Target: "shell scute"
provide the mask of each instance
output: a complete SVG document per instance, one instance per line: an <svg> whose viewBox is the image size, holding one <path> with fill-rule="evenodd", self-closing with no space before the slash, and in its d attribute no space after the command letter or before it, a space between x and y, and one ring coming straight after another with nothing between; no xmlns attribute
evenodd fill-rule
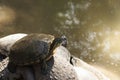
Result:
<svg viewBox="0 0 120 80"><path fill-rule="evenodd" d="M54 39L54 36L50 35L42 34L31 34L27 36L26 36L19 40L12 46L10 50L10 54L9 56L10 62L12 62L17 65L27 65L32 64L38 62L40 62L40 60L44 60L46 56L50 55L49 51L50 47L50 45Z"/></svg>

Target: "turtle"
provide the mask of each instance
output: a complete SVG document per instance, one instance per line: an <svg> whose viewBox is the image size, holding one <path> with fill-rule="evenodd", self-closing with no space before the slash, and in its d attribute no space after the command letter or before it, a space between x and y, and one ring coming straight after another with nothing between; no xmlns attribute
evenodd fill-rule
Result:
<svg viewBox="0 0 120 80"><path fill-rule="evenodd" d="M10 49L10 54L8 56L9 58L8 69L11 73L15 73L16 71L17 66L24 66L33 65L37 63L40 63L41 65L41 73L46 74L47 72L47 67L48 67L46 63L47 61L51 59L54 53L54 51L57 47L61 45L65 46L67 45L66 41L65 37L66 38L65 36L59 37L54 37L53 35L47 34L42 34L32 33L34 34L29 34L26 36L15 42Z"/></svg>

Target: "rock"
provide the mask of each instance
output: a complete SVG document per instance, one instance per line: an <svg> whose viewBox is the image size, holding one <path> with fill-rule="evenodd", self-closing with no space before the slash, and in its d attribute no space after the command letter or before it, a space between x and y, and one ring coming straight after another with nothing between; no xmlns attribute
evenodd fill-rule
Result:
<svg viewBox="0 0 120 80"><path fill-rule="evenodd" d="M40 65L39 64L35 65L34 66L35 73L36 79L37 80L79 80L75 71L73 67L70 63L69 61L70 59L69 53L65 53L64 51L66 50L67 52L67 49L65 47L61 46L60 47L59 46L55 52L55 54L54 54L52 59L47 62L48 66L49 66L49 70L47 75L42 75L40 71L40 67L39 69Z"/></svg>
<svg viewBox="0 0 120 80"><path fill-rule="evenodd" d="M92 66L81 60L80 59L70 55L70 53L65 47L61 46L56 49L55 49L54 53L53 58L50 59L47 63L49 67L48 74L46 75L42 75L40 70L40 66L42 65L38 64L35 64L32 68L31 66L19 67L17 68L17 72L14 74L8 72L6 67L1 64L4 61L0 62L0 63L3 68L0 72L3 76L4 78L7 74L7 76L19 78L18 80L22 80L24 79L19 79L21 78L21 75L25 80L29 80L28 77L28 76L32 76L31 80L110 80L110 79L106 77L103 73ZM2 37L0 40L0 42L4 43L6 45L1 45L1 49L2 48L5 46L6 46L5 50L8 50L9 53L9 48L11 47L10 45L14 44L14 42L20 39L17 34L16 36L13 36L17 38L13 40L10 40L11 38L6 39L1 41ZM5 65L7 65L8 61L7 63L8 59L7 58L3 59L7 61L6 62ZM7 42L10 41L12 42ZM31 74L34 73L36 74ZM6 54L8 54L7 52ZM24 74L25 73L27 74Z"/></svg>
<svg viewBox="0 0 120 80"><path fill-rule="evenodd" d="M40 64L38 64L34 65L35 75L35 76L37 80L41 79L45 80L50 79L58 79L62 80L64 79L68 80L66 79L73 80L78 80L76 75L74 74L76 74L72 68L72 65L67 63L69 63L67 60L67 58L63 58L63 57L59 55L60 56L55 56L55 58L53 58L50 60L49 61L47 64L49 65L49 74L48 72L47 77L41 74L40 69ZM23 34L19 35L21 34L17 35L19 34L13 34L15 35L11 35L0 39L1 44L0 45L1 45L1 49L7 50L9 52L10 47L18 40L23 37L27 35L25 33L25 35ZM22 75L24 77L25 74L23 73L26 73L31 70L26 71L28 70L23 67L18 67L17 70L16 74L13 74L8 72L7 74L4 74L8 76L8 74L9 74L11 79L11 76L14 77L14 75L18 74L19 76ZM9 53L6 52L5 54L7 57ZM62 60L64 62L59 62ZM14 39L11 38L15 37L14 38ZM1 53L4 54L4 52ZM73 77L72 75L73 73Z"/></svg>
<svg viewBox="0 0 120 80"><path fill-rule="evenodd" d="M38 64L34 65L34 68L33 69L35 73L35 77L36 79L34 80L111 80L103 74L103 73L92 66L88 64L76 57L72 56L72 58L69 57L71 57L69 52L65 47L62 46L58 47L55 51L55 53L54 58L53 58L46 63L49 65L49 70L47 75L42 75L40 69L40 64ZM24 71L25 70L20 70L20 67L19 69L20 71Z"/></svg>
<svg viewBox="0 0 120 80"><path fill-rule="evenodd" d="M72 57L71 60L71 61L73 65L73 67L77 74L79 78L79 80L110 80L110 78L109 78L105 75L99 70L98 70L94 67L90 65L76 57Z"/></svg>
<svg viewBox="0 0 120 80"><path fill-rule="evenodd" d="M41 65L39 64L34 65L32 69L32 67L30 66L19 67L17 68L17 72L14 74L11 73L8 75L11 80L14 78L18 78L16 77L20 78L18 76L22 75L22 77L26 80L33 80L35 79L33 79L26 77L30 75L33 76L31 73L32 72L36 73L35 74L35 78L36 78L35 80L75 80L79 80L75 71L69 61L70 59L68 60L68 56L70 58L69 55L65 54L65 55L63 58L64 53L63 55L59 53L57 55L57 52L54 53L56 53L53 58L50 59L47 63L49 67L48 68L48 74L46 75L41 74ZM61 49L58 49L62 52L61 50L63 49L67 49L61 46L59 48ZM18 74L17 77L14 75ZM24 79L19 79L22 80ZM33 69L33 71L31 70ZM25 74L26 73L28 74Z"/></svg>
<svg viewBox="0 0 120 80"><path fill-rule="evenodd" d="M27 34L21 33L16 33L18 34L13 34L0 38L0 53L4 55L8 56L10 48L16 41L24 37L25 36L27 36Z"/></svg>
<svg viewBox="0 0 120 80"><path fill-rule="evenodd" d="M60 48L59 46L55 52L55 54L47 63L47 64L49 67L48 66L48 71L47 75L43 75L41 72L41 65L39 64L35 64L33 67L31 66L18 67L16 73L14 74L11 73L8 75L9 79L12 78L11 80L14 78L18 78L17 77L13 75L19 74L17 76L23 75L22 76L23 78L19 80L34 80L34 79L29 78L26 76L32 75L30 76L34 76L30 73L32 72L36 74L34 74L35 76L33 77L32 78L36 77L35 78L35 80L38 80L79 80L75 71L73 67L70 63L69 61L70 59L70 54L67 53L63 54L62 51L63 53L66 49L67 52L67 49L62 46L60 46ZM28 74L25 74L26 73Z"/></svg>

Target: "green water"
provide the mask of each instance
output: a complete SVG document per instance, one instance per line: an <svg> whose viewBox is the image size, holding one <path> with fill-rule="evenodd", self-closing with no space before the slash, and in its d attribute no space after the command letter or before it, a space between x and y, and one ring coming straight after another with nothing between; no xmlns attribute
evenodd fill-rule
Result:
<svg viewBox="0 0 120 80"><path fill-rule="evenodd" d="M0 3L0 31L0 35L3 36L14 33L46 33L56 35L54 36L66 35L68 39L68 48L72 54L80 58L89 63L102 65L103 66L110 69L116 73L120 73L120 45L120 22L119 24L120 18L120 1L118 0L67 0L1 0ZM4 12L5 16L3 16L2 12Z"/></svg>

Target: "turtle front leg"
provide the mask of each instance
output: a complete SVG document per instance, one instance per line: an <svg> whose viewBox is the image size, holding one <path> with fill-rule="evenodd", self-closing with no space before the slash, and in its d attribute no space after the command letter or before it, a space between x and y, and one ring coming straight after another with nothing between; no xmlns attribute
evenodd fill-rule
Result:
<svg viewBox="0 0 120 80"><path fill-rule="evenodd" d="M16 67L18 67L14 64L10 62L9 62L7 67L8 69L11 73L15 73L16 71Z"/></svg>
<svg viewBox="0 0 120 80"><path fill-rule="evenodd" d="M34 72L32 68L33 67L27 66L21 66L23 67L18 67L18 69L19 75L20 73L23 78L22 80L24 79L25 80L35 80L35 77Z"/></svg>
<svg viewBox="0 0 120 80"><path fill-rule="evenodd" d="M45 60L44 59L41 63L41 72L44 76L45 75L48 73L48 66Z"/></svg>

